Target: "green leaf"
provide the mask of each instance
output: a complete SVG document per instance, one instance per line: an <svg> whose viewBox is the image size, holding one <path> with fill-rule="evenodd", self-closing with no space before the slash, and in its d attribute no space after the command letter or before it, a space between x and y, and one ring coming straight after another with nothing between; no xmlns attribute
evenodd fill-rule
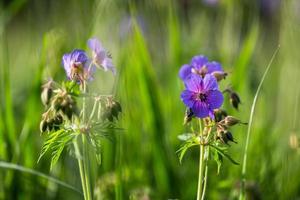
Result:
<svg viewBox="0 0 300 200"><path fill-rule="evenodd" d="M177 136L179 140L184 141L186 141L190 139L196 135L192 133L185 133Z"/></svg>
<svg viewBox="0 0 300 200"><path fill-rule="evenodd" d="M68 145L75 136L75 134L65 130L62 129L54 132L50 132L47 138L46 139L41 151L38 161L48 152L50 152L51 156L51 160L50 169L50 171L57 162L65 146Z"/></svg>
<svg viewBox="0 0 300 200"><path fill-rule="evenodd" d="M41 161L40 160L51 147L52 144L61 133L65 131L61 129L61 130L56 131L52 132L49 133L47 138L46 139L46 140L43 145L40 155L37 162Z"/></svg>
<svg viewBox="0 0 300 200"><path fill-rule="evenodd" d="M210 144L210 146L214 148L218 153L224 157L225 157L233 163L233 164L238 165L239 165L239 163L233 160L229 155L225 153L224 149L218 147L214 145Z"/></svg>
<svg viewBox="0 0 300 200"><path fill-rule="evenodd" d="M196 142L192 139L194 138L191 139L187 141L178 149L176 153L180 154L179 155L179 160L181 164L182 162L182 160L187 150L193 146L198 145L198 143L194 143Z"/></svg>
<svg viewBox="0 0 300 200"><path fill-rule="evenodd" d="M221 167L223 162L223 157L217 150L213 149L214 151L214 160L216 161L217 165L217 174L221 173L220 172Z"/></svg>

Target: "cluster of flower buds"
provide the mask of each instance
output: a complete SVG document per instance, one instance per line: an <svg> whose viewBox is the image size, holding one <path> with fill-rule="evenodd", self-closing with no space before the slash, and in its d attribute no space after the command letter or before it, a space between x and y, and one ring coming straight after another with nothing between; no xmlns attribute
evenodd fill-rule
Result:
<svg viewBox="0 0 300 200"><path fill-rule="evenodd" d="M236 143L236 142L234 139L232 134L228 129L233 126L237 124L248 124L243 122L242 122L234 117L232 116L225 116L223 119L218 122L217 123L217 132L216 137L215 139L220 141L225 144L228 144L229 141ZM222 111L217 110L214 114L220 118L220 115L224 114L222 112Z"/></svg>
<svg viewBox="0 0 300 200"><path fill-rule="evenodd" d="M78 109L76 105L76 102L73 96L68 92L67 88L61 88L55 89L54 86L54 82L51 80L42 86L42 88L41 99L46 109L45 113L43 113L42 118L40 125L40 131L43 132L47 131L58 130L60 126L63 122L66 119L71 120L73 115L77 115L78 113Z"/></svg>
<svg viewBox="0 0 300 200"><path fill-rule="evenodd" d="M122 109L120 103L116 101L111 97L107 97L105 103L103 104L105 104L102 111L102 117L101 115L102 120L106 120L106 119L110 121L111 122L113 122L114 118L117 119L118 119L118 114L122 112Z"/></svg>

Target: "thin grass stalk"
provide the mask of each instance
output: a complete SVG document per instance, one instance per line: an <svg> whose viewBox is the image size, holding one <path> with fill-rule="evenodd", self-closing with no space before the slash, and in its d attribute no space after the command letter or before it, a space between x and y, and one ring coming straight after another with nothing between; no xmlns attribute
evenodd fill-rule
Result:
<svg viewBox="0 0 300 200"><path fill-rule="evenodd" d="M260 91L263 83L267 74L268 73L272 63L280 47L279 45L271 57L271 58L260 82L254 97L253 102L251 108L249 120L248 125L246 140L244 152L242 168L242 174L241 189L239 197L239 200L244 200L245 198L245 194L246 170L247 162L248 148L249 144L250 136L253 120L254 113L258 97Z"/></svg>
<svg viewBox="0 0 300 200"><path fill-rule="evenodd" d="M55 178L38 171L19 165L2 161L0 161L0 168L7 169L16 170L21 172L31 174L40 177L57 184L61 186L72 190L82 195L81 191L80 191L76 188L71 185L68 184Z"/></svg>

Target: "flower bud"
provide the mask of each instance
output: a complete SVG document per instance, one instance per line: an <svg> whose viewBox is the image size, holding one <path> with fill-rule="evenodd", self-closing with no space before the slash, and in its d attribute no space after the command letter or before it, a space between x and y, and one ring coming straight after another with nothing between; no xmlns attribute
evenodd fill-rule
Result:
<svg viewBox="0 0 300 200"><path fill-rule="evenodd" d="M239 97L237 93L235 92L231 92L230 97L230 101L233 107L237 110L238 110L238 107L241 102Z"/></svg>
<svg viewBox="0 0 300 200"><path fill-rule="evenodd" d="M53 81L48 81L47 83L42 86L41 100L42 100L43 105L47 106L49 103L53 93L52 82Z"/></svg>
<svg viewBox="0 0 300 200"><path fill-rule="evenodd" d="M227 131L226 130L225 135L227 139L227 140L232 142L237 143L236 140L235 142L231 132Z"/></svg>
<svg viewBox="0 0 300 200"><path fill-rule="evenodd" d="M191 108L187 108L185 114L184 121L184 125L189 123L192 119L194 116L194 114Z"/></svg>
<svg viewBox="0 0 300 200"><path fill-rule="evenodd" d="M226 78L228 74L228 73L221 71L216 71L211 74L216 78L216 79L218 82Z"/></svg>
<svg viewBox="0 0 300 200"><path fill-rule="evenodd" d="M215 121L218 122L219 122L224 119L224 117L228 116L227 115L226 111L222 109L215 109L214 111Z"/></svg>
<svg viewBox="0 0 300 200"><path fill-rule="evenodd" d="M236 124L240 123L240 120L239 120L232 116L226 116L224 120L222 120L223 122L227 127L236 125Z"/></svg>
<svg viewBox="0 0 300 200"><path fill-rule="evenodd" d="M291 149L298 149L299 147L299 140L298 136L294 133L292 133L289 138L289 145Z"/></svg>
<svg viewBox="0 0 300 200"><path fill-rule="evenodd" d="M47 120L42 120L40 123L40 129L41 133L45 132L47 129L48 125L46 121Z"/></svg>
<svg viewBox="0 0 300 200"><path fill-rule="evenodd" d="M107 102L104 108L104 109L101 119L102 117L102 120L108 119L109 121L113 122L114 118L118 119L118 114L122 112L122 109L120 103L112 99L112 97L109 97L107 100Z"/></svg>

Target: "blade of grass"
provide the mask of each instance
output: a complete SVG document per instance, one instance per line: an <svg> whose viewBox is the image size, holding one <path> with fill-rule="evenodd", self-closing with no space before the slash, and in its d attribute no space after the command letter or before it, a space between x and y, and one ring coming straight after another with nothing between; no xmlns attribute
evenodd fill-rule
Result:
<svg viewBox="0 0 300 200"><path fill-rule="evenodd" d="M260 82L258 86L257 90L255 94L251 108L249 120L248 125L246 140L244 152L244 154L242 166L242 181L240 194L239 199L241 200L245 198L245 182L247 159L248 149L250 137L251 127L252 127L253 119L255 108L260 90L261 90L262 85L267 75L275 57L280 47L279 45L276 50L274 52L271 58Z"/></svg>
<svg viewBox="0 0 300 200"><path fill-rule="evenodd" d="M25 173L27 173L40 177L64 187L74 191L82 195L82 192L78 190L78 189L73 186L66 183L55 178L38 171L28 168L24 167L20 165L10 163L2 161L0 161L0 168L16 170Z"/></svg>

